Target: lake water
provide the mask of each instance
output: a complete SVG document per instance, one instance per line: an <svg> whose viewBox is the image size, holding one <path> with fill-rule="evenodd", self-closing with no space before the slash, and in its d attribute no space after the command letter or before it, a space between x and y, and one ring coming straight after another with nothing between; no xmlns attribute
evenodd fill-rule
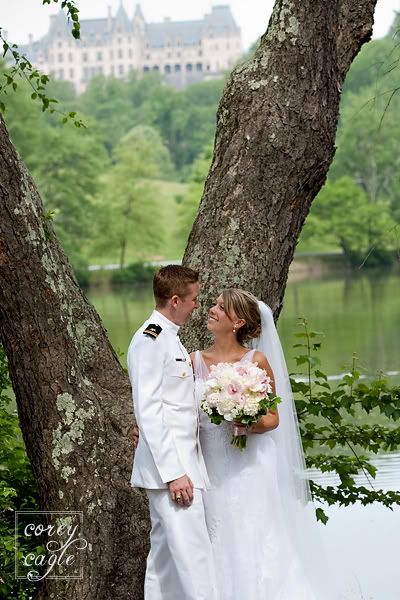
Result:
<svg viewBox="0 0 400 600"><path fill-rule="evenodd" d="M297 317L307 317L311 329L325 333L320 354L324 371L331 375L337 374L350 365L353 351L357 353L360 364L373 374L380 369L392 372L400 370L400 273L341 277L295 282L289 281L285 295L283 309L278 322L278 329L290 371L294 369L293 357L296 353L292 347L295 342L294 333L299 330ZM153 301L150 285L143 288L122 289L115 291L92 289L87 295L100 314L114 348L126 353L131 336L153 310Z"/></svg>
<svg viewBox="0 0 400 600"><path fill-rule="evenodd" d="M340 276L299 282L289 281L278 327L290 370L294 370L294 333L298 331L297 318L303 316L307 318L311 329L325 333L321 353L322 369L332 377L348 369L353 352L357 353L361 365L373 374L380 369L397 375L391 376L391 381L399 382L400 360L400 277L398 273L385 274ZM326 526L320 527L337 579L346 582L345 600L400 600L400 585L398 579L400 520L400 507L392 511L379 505L364 507L357 505L348 508L332 507L326 509L330 518ZM154 308L150 285L146 288L109 291L93 289L87 295L100 314L115 349L125 353L132 335ZM375 489L400 490L400 452L378 456L375 462L380 467L374 483ZM326 483L334 481L314 473L315 479ZM120 359L125 363L125 355Z"/></svg>

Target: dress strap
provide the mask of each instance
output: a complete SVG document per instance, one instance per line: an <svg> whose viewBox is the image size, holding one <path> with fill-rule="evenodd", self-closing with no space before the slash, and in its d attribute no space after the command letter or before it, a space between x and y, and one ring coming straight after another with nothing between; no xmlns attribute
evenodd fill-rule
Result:
<svg viewBox="0 0 400 600"><path fill-rule="evenodd" d="M245 360L250 362L253 361L253 357L256 350L255 349L251 349L244 355L243 355L239 362L241 362Z"/></svg>
<svg viewBox="0 0 400 600"><path fill-rule="evenodd" d="M208 375L208 370L203 358L202 359L201 351L197 350L194 355L194 372L195 378L202 379L207 379Z"/></svg>

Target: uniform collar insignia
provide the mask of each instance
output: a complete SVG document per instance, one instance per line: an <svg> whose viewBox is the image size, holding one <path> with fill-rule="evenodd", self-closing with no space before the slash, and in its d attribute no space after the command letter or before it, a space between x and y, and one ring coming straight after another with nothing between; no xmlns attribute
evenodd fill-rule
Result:
<svg viewBox="0 0 400 600"><path fill-rule="evenodd" d="M143 332L143 334L147 335L152 338L156 339L161 332L162 331L162 327L160 325L151 323L153 324L148 324L146 328Z"/></svg>

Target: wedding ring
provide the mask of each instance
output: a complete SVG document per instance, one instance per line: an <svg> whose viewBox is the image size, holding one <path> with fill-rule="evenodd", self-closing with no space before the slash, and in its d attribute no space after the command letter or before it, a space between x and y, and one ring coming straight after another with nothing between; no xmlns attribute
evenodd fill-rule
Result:
<svg viewBox="0 0 400 600"><path fill-rule="evenodd" d="M183 499L182 498L179 494L179 497L177 494L176 499L176 501L179 502Z"/></svg>

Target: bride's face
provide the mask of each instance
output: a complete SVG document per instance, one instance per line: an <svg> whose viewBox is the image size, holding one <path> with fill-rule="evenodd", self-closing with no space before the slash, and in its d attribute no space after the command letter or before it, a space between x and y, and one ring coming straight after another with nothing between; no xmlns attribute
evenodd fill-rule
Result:
<svg viewBox="0 0 400 600"><path fill-rule="evenodd" d="M222 294L217 299L215 305L210 308L208 314L207 327L211 332L221 334L232 333L233 327L239 320L235 313L232 313L229 317L225 310L224 303Z"/></svg>

